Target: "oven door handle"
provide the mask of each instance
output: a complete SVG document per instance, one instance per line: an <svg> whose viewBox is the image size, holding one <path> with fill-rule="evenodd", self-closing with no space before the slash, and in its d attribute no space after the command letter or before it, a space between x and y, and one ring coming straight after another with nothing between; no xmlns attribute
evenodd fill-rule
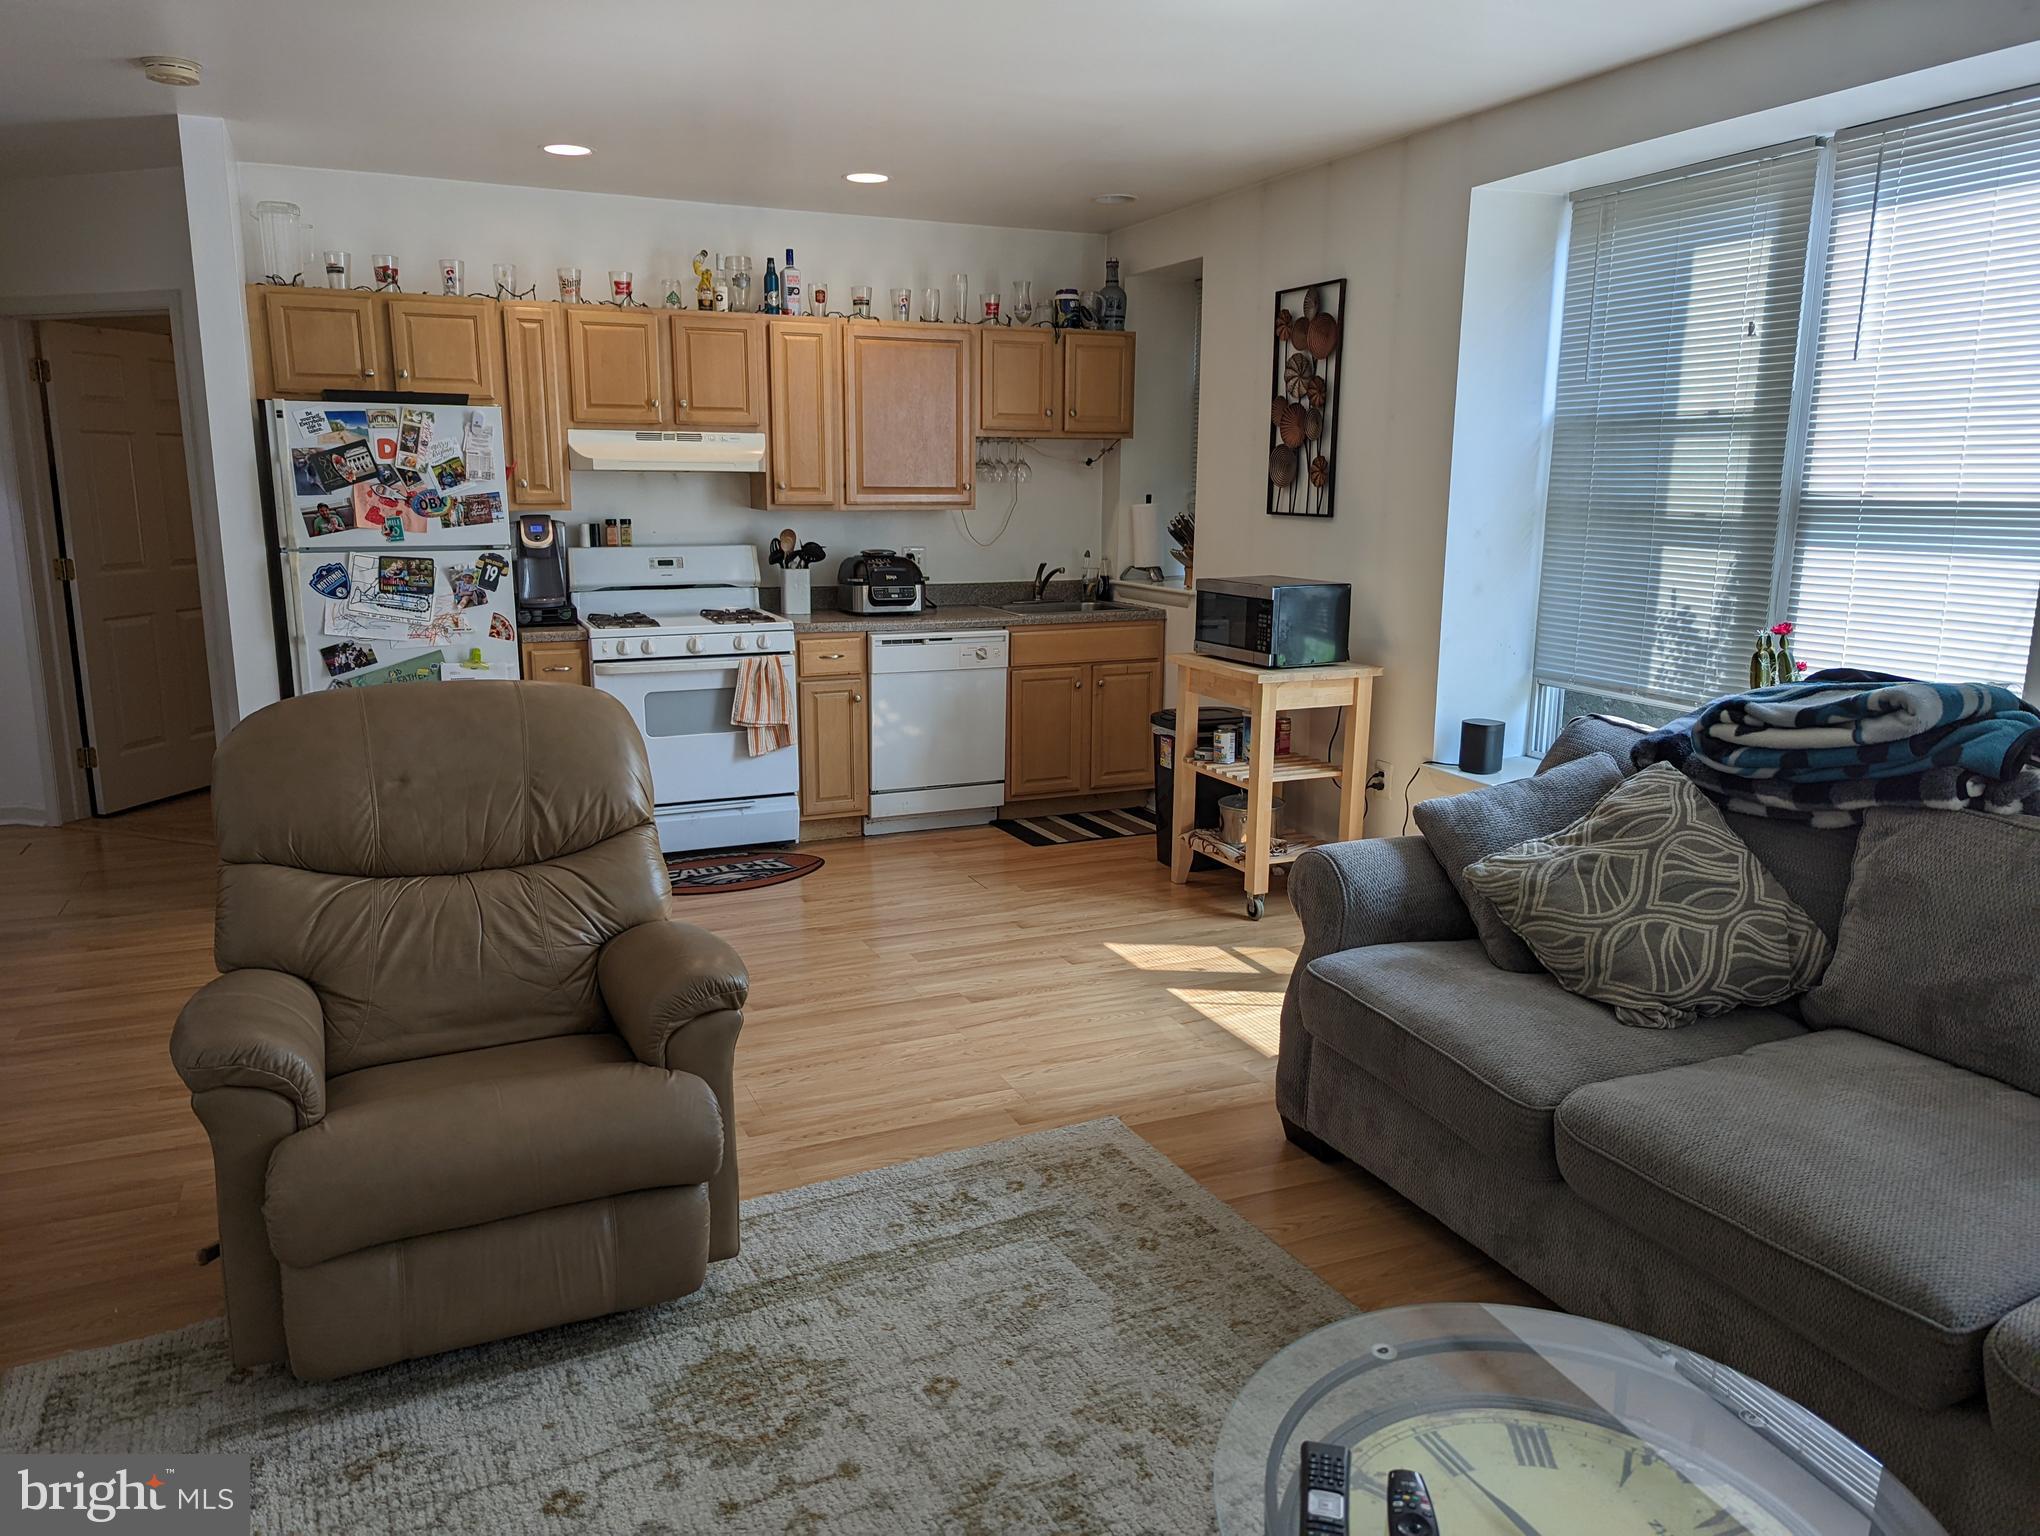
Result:
<svg viewBox="0 0 2040 1536"><path fill-rule="evenodd" d="M733 656L662 660L595 662L592 668L593 674L599 677L625 678L635 676L694 673L734 670L745 657ZM766 652L756 654L784 657L784 652Z"/></svg>

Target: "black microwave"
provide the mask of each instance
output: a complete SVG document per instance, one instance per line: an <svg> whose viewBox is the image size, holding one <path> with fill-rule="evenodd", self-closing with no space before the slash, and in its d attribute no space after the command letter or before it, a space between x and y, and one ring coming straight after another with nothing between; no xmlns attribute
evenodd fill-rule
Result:
<svg viewBox="0 0 2040 1536"><path fill-rule="evenodd" d="M1228 578L1199 576L1195 590L1195 651L1266 667L1289 668L1344 662L1348 659L1351 584L1274 576Z"/></svg>

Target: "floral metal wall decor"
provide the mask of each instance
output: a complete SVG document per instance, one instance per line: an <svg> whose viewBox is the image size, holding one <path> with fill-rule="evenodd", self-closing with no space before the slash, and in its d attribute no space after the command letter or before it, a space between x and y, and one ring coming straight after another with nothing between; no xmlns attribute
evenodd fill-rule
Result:
<svg viewBox="0 0 2040 1536"><path fill-rule="evenodd" d="M1280 290L1275 297L1267 512L1271 515L1331 517L1334 504L1337 407L1346 280L1334 280Z"/></svg>

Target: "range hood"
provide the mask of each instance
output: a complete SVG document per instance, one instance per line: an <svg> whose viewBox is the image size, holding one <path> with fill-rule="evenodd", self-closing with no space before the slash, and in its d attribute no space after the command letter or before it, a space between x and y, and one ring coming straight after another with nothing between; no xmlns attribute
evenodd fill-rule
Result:
<svg viewBox="0 0 2040 1536"><path fill-rule="evenodd" d="M570 430L567 435L568 461L577 470L756 473L763 472L766 440L762 433L730 433L675 430Z"/></svg>

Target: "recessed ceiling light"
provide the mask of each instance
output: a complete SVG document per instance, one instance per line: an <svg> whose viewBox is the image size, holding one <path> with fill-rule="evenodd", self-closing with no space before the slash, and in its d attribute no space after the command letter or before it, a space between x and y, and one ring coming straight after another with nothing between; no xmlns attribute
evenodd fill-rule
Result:
<svg viewBox="0 0 2040 1536"><path fill-rule="evenodd" d="M545 152L556 156L569 157L582 157L593 153L588 147L567 143L556 143L543 146Z"/></svg>
<svg viewBox="0 0 2040 1536"><path fill-rule="evenodd" d="M844 179L852 183L863 185L872 185L886 183L889 179L888 174L872 171L858 171L846 174Z"/></svg>
<svg viewBox="0 0 2040 1536"><path fill-rule="evenodd" d="M138 58L135 62L149 80L158 83L175 86L194 86L200 83L201 66L197 61L177 56L150 55Z"/></svg>
<svg viewBox="0 0 2040 1536"><path fill-rule="evenodd" d="M1137 201L1137 195L1123 192L1112 192L1094 195L1093 202L1104 205L1114 205L1129 204Z"/></svg>

